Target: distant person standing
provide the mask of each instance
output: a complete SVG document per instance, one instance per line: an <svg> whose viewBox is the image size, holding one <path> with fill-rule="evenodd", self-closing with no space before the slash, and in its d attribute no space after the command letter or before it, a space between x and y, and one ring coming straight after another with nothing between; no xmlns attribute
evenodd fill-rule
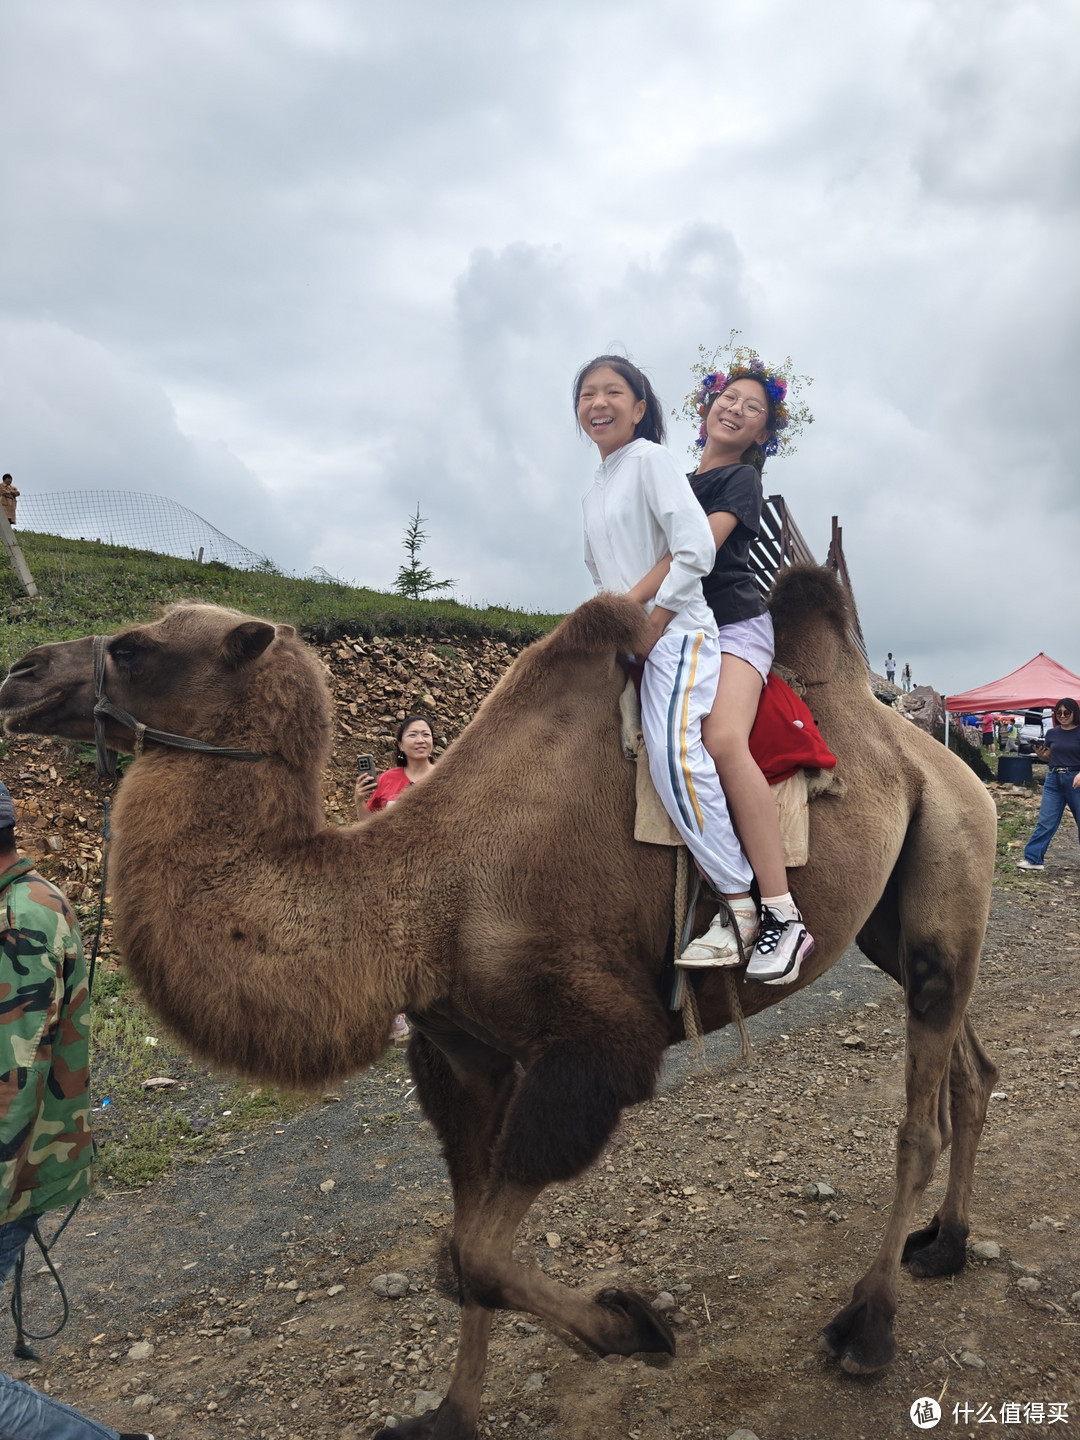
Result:
<svg viewBox="0 0 1080 1440"><path fill-rule="evenodd" d="M995 742L995 719L992 712L984 715L981 720L980 725L983 749L993 754Z"/></svg>
<svg viewBox="0 0 1080 1440"><path fill-rule="evenodd" d="M906 662L901 675L902 683L902 687L905 692L910 692L912 685L912 676L910 664Z"/></svg>
<svg viewBox="0 0 1080 1440"><path fill-rule="evenodd" d="M1036 748L1036 756L1050 767L1045 780L1037 825L1026 845L1018 867L1023 870L1040 870L1044 868L1045 853L1059 826L1067 805L1071 811L1080 837L1080 710L1075 699L1067 698L1058 701L1054 709L1054 726Z"/></svg>
<svg viewBox="0 0 1080 1440"><path fill-rule="evenodd" d="M891 651L889 652L885 662L885 669L887 682L891 684L895 682L896 663Z"/></svg>
<svg viewBox="0 0 1080 1440"><path fill-rule="evenodd" d="M10 473L5 473L0 482L0 505L9 523L14 527L16 523L16 511L17 499L20 493L13 483Z"/></svg>

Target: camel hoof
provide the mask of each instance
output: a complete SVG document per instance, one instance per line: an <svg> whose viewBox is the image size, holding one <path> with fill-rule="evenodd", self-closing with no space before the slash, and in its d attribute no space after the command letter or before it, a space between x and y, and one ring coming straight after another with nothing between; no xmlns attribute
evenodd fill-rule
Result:
<svg viewBox="0 0 1080 1440"><path fill-rule="evenodd" d="M884 1369L895 1357L896 1346L891 1327L896 1306L882 1299L873 1300L855 1299L825 1327L822 1337L823 1345L838 1359L843 1370L851 1375L868 1375Z"/></svg>
<svg viewBox="0 0 1080 1440"><path fill-rule="evenodd" d="M675 1335L667 1323L637 1292L620 1289L605 1289L595 1296L596 1303L625 1320L629 1329L628 1336L613 1336L606 1345L597 1344L592 1347L600 1354L616 1354L629 1355L639 1352L665 1353L674 1357L676 1350Z"/></svg>
<svg viewBox="0 0 1080 1440"><path fill-rule="evenodd" d="M850 1375L859 1376L877 1373L883 1366L867 1366L850 1354L844 1354L840 1359L840 1368Z"/></svg>
<svg viewBox="0 0 1080 1440"><path fill-rule="evenodd" d="M901 1264L909 1263L913 1254L929 1246L936 1240L939 1233L940 1222L936 1214L929 1224L921 1229L911 1232L906 1238L901 1257Z"/></svg>
<svg viewBox="0 0 1080 1440"><path fill-rule="evenodd" d="M373 1440L475 1440L477 1429L464 1427L444 1400L437 1409L431 1410L418 1417L404 1420L394 1427L383 1427L374 1435ZM438 1425L441 1416L443 1423Z"/></svg>
<svg viewBox="0 0 1080 1440"><path fill-rule="evenodd" d="M910 1274L917 1279L957 1273L966 1265L966 1246L967 1232L956 1225L941 1227L936 1215L930 1225L909 1235L902 1254L902 1262L908 1265Z"/></svg>

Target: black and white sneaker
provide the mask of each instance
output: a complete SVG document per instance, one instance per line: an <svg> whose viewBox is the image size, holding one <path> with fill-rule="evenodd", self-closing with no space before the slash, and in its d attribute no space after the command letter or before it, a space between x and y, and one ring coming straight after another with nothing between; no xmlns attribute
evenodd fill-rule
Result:
<svg viewBox="0 0 1080 1440"><path fill-rule="evenodd" d="M746 972L746 978L766 984L785 985L793 983L798 977L802 962L814 950L814 941L807 931L798 912L789 920L767 905L761 911L761 927L755 948Z"/></svg>

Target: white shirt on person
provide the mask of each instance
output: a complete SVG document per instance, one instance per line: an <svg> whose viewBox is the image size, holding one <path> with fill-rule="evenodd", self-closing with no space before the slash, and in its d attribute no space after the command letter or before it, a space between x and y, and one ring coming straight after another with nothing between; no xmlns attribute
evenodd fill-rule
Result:
<svg viewBox="0 0 1080 1440"><path fill-rule="evenodd" d="M669 452L654 442L638 438L613 453L597 469L591 489L584 495L585 560L598 588L626 593L666 555L672 555L672 565L654 600L645 606L650 612L654 604L675 612L667 631L676 633L702 631L714 638L717 634L715 619L702 594L701 579L712 570L717 548L708 521L685 476Z"/></svg>

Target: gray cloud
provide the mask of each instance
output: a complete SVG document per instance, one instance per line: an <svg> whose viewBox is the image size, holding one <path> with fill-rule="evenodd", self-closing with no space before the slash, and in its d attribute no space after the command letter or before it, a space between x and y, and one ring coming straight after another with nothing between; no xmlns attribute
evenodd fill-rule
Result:
<svg viewBox="0 0 1080 1440"><path fill-rule="evenodd" d="M1016 667L1039 648L1080 667L1071 619L1076 522L1077 374L1076 9L999 0L973 11L961 0L870 6L848 0L665 14L643 0L379 6L344 0L51 3L10 5L0 79L19 140L0 156L6 222L0 234L0 434L20 487L160 489L283 564L386 586L401 562L400 532L417 501L430 523L426 560L471 599L563 609L586 594L578 507L595 459L575 433L567 393L576 366L614 344L648 367L669 406L679 407L697 347L740 329L745 340L813 375L814 424L794 456L770 464L766 487L784 493L820 555L838 513L872 656L889 648L942 688L956 690ZM677 423L670 442L681 453L690 432Z"/></svg>

